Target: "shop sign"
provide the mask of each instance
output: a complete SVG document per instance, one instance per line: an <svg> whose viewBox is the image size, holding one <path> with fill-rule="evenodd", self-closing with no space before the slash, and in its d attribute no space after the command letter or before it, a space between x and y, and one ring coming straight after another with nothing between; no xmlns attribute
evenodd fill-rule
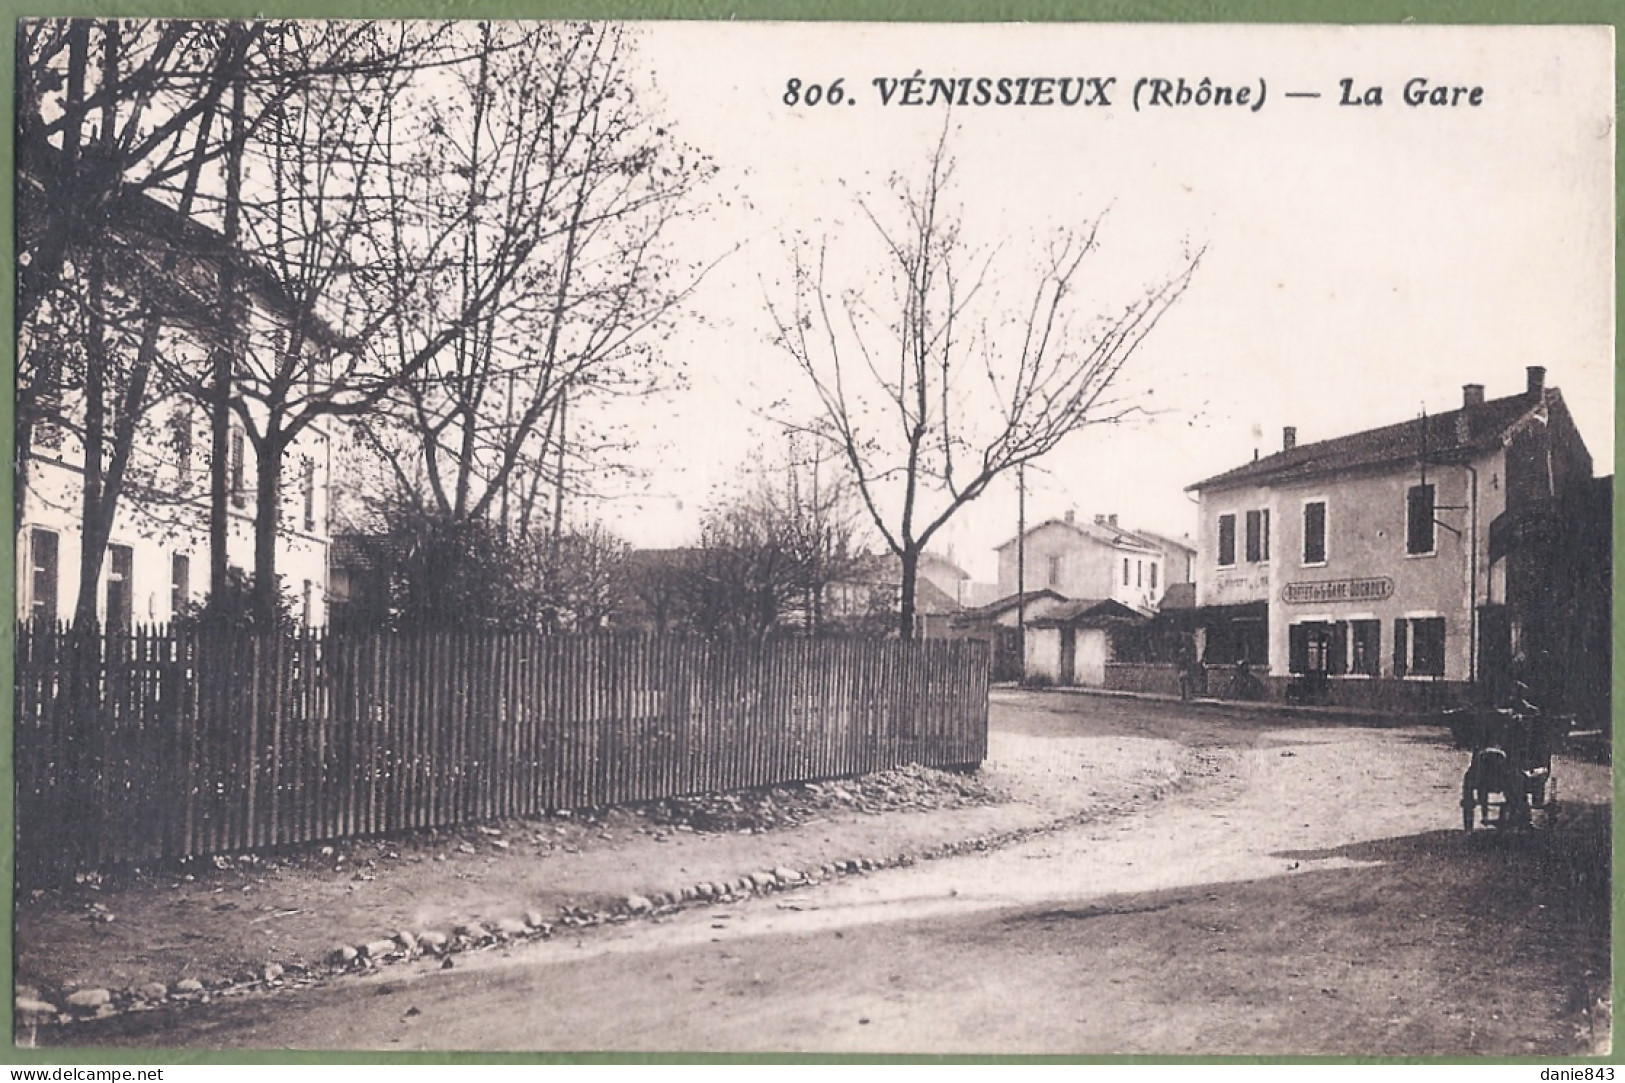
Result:
<svg viewBox="0 0 1625 1083"><path fill-rule="evenodd" d="M1371 602L1384 600L1392 596L1394 587L1393 580L1387 577L1362 578L1288 583L1282 590L1282 601L1289 604L1351 602Z"/></svg>

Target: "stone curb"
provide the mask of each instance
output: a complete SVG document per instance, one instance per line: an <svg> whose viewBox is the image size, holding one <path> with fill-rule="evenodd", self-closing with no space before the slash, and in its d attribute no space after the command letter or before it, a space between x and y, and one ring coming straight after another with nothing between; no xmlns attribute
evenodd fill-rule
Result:
<svg viewBox="0 0 1625 1083"><path fill-rule="evenodd" d="M64 1025L177 1004L205 1004L254 992L313 985L344 974L363 973L414 959L441 958L443 967L452 967L454 954L520 942L552 939L556 931L582 929L668 915L694 907L737 903L751 897L806 888L834 879L1001 848L1100 818L1100 810L1088 809L1043 823L883 857L849 858L802 870L784 866L757 870L728 880L702 881L644 895L628 895L609 907L596 910L565 904L555 921L548 921L535 909L489 923L469 922L442 929L401 930L361 944L335 946L320 963L268 963L262 970L204 980L186 979L169 986L153 980L120 991L88 984L60 991L50 1000L37 989L19 985L14 994L14 1025ZM1145 791L1144 800L1156 801L1191 778L1183 773Z"/></svg>

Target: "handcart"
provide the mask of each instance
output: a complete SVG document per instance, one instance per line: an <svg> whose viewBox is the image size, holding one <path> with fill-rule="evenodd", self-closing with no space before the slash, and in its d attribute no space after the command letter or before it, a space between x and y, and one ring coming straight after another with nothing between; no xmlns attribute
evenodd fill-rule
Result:
<svg viewBox="0 0 1625 1083"><path fill-rule="evenodd" d="M1531 827L1536 809L1549 819L1557 803L1557 785L1552 773L1552 751L1570 721L1567 717L1542 715L1533 705L1519 701L1500 709L1470 708L1447 712L1446 717L1457 747L1471 750L1471 759L1463 777L1460 802L1463 830L1472 831L1476 824L1499 829Z"/></svg>

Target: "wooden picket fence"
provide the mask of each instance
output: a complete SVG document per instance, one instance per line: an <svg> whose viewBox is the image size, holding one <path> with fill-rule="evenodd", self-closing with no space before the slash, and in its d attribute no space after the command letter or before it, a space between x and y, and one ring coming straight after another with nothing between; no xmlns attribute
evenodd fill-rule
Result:
<svg viewBox="0 0 1625 1083"><path fill-rule="evenodd" d="M730 645L687 638L453 634L282 637L152 630L103 635L22 626L17 629L15 743L18 875L31 880L83 869L446 826L481 820L858 774L908 763L942 766L978 764L986 752L988 657L983 643L803 640Z"/></svg>

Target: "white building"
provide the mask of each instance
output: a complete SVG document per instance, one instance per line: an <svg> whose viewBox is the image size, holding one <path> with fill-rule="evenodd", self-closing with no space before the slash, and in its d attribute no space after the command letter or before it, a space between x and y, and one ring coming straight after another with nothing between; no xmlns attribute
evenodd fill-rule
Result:
<svg viewBox="0 0 1625 1083"><path fill-rule="evenodd" d="M1119 527L1116 515L1097 515L1092 522L1078 522L1071 511L1061 519L1050 519L1026 531L1023 586L1026 591L1052 590L1069 599L1111 600L1148 615L1154 612L1170 584L1190 581L1194 549L1171 539ZM1014 596L1018 589L1018 537L998 546L1000 597Z"/></svg>
<svg viewBox="0 0 1625 1083"><path fill-rule="evenodd" d="M199 378L208 370L208 296L224 245L218 234L145 197L133 197L117 210L118 233L108 235L110 276L124 298L159 299L166 312L150 388L138 418L126 478L102 561L95 611L104 628L166 622L206 597L209 574L210 426L203 407L180 387L183 373ZM53 622L72 619L80 587L85 442L81 438L86 402L81 383L61 365L21 366L54 386L34 389L50 409L36 420L22 472L15 574L19 617ZM283 458L277 569L294 615L313 627L326 624L331 432L319 422L302 433ZM252 569L256 463L253 442L235 416L229 437L229 565L246 572ZM266 274L247 274L243 336L249 351L274 349L290 304ZM50 345L25 338L18 343L19 356Z"/></svg>

